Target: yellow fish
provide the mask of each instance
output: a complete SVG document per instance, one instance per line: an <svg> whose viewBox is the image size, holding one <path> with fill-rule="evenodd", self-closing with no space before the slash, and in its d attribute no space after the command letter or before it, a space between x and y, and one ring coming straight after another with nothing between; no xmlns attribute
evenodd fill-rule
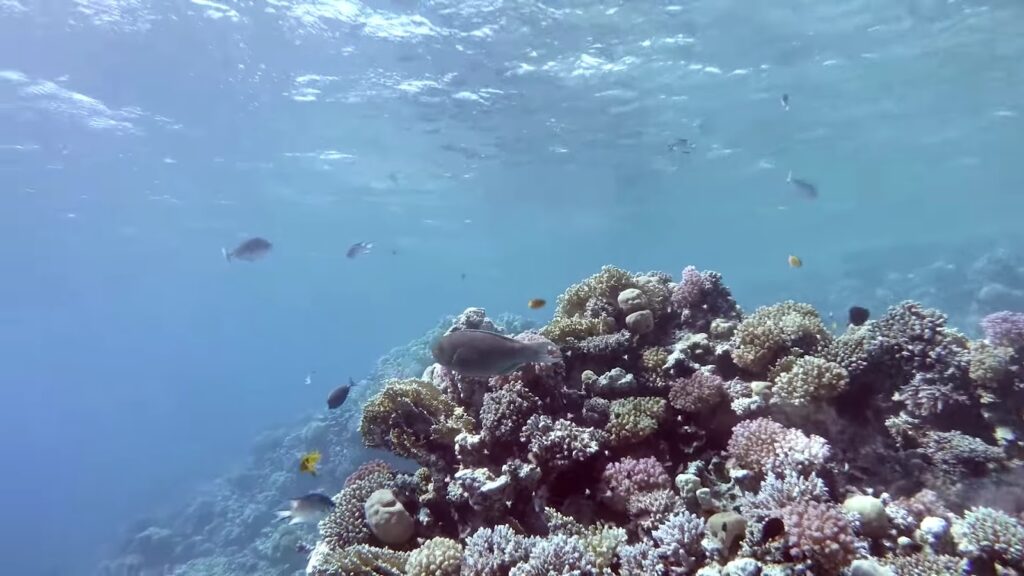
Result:
<svg viewBox="0 0 1024 576"><path fill-rule="evenodd" d="M528 300L528 307L531 309L540 309L546 305L546 300L538 298Z"/></svg>
<svg viewBox="0 0 1024 576"><path fill-rule="evenodd" d="M321 457L321 453L315 450L302 456L300 460L299 467L300 473L308 473L315 477L317 473L316 469Z"/></svg>
<svg viewBox="0 0 1024 576"><path fill-rule="evenodd" d="M789 266L794 268L798 268L802 267L802 260L798 256L792 255L788 255L788 262Z"/></svg>

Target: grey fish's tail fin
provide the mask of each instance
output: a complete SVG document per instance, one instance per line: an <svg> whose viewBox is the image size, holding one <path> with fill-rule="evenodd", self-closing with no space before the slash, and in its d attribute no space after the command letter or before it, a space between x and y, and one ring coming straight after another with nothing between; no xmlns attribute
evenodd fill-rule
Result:
<svg viewBox="0 0 1024 576"><path fill-rule="evenodd" d="M223 256L227 262L231 263L232 257L231 252L226 248L222 247L221 251Z"/></svg>
<svg viewBox="0 0 1024 576"><path fill-rule="evenodd" d="M286 519L291 517L291 510L280 510L275 512L276 520L278 521Z"/></svg>

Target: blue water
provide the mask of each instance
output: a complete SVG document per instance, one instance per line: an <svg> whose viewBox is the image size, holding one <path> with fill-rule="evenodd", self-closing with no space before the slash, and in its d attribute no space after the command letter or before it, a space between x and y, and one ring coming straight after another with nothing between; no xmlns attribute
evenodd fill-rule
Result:
<svg viewBox="0 0 1024 576"><path fill-rule="evenodd" d="M970 242L1002 239L1019 230L1024 207L1024 67L1024 6L1014 1L783 1L766 8L739 1L522 2L480 1L176 2L79 0L61 3L0 0L0 463L6 520L0 530L0 573L22 575L87 574L133 520L173 507L199 486L241 465L256 434L318 408L335 383L366 374L381 353L420 335L441 317L472 305L545 319L550 312L525 310L527 298L549 298L606 264L677 272L688 263L721 271L745 308L790 296L824 303L852 254L868 252L877 271L902 271ZM265 236L276 245L265 261L225 263L219 252L251 235ZM818 200L802 199L785 181L788 170L818 185ZM350 243L376 241L375 251L352 261L343 256ZM696 144L690 155L667 149L678 137ZM785 266L789 253L805 260L799 272Z"/></svg>

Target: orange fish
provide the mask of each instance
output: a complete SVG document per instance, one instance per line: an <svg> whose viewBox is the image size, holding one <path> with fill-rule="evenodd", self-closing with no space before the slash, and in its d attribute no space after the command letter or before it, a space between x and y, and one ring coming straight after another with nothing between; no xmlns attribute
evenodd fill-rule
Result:
<svg viewBox="0 0 1024 576"><path fill-rule="evenodd" d="M542 308L547 304L545 299L536 298L528 301L527 305L531 309L538 309Z"/></svg>

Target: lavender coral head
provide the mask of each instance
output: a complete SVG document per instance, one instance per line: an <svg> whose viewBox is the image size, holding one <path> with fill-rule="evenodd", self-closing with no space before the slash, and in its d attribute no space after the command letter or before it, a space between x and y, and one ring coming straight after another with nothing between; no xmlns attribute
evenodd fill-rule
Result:
<svg viewBox="0 0 1024 576"><path fill-rule="evenodd" d="M992 344L999 346L1004 346L1017 348L1024 347L1024 313L1005 311L1001 311L989 315L982 319L981 326L985 334L986 339Z"/></svg>

